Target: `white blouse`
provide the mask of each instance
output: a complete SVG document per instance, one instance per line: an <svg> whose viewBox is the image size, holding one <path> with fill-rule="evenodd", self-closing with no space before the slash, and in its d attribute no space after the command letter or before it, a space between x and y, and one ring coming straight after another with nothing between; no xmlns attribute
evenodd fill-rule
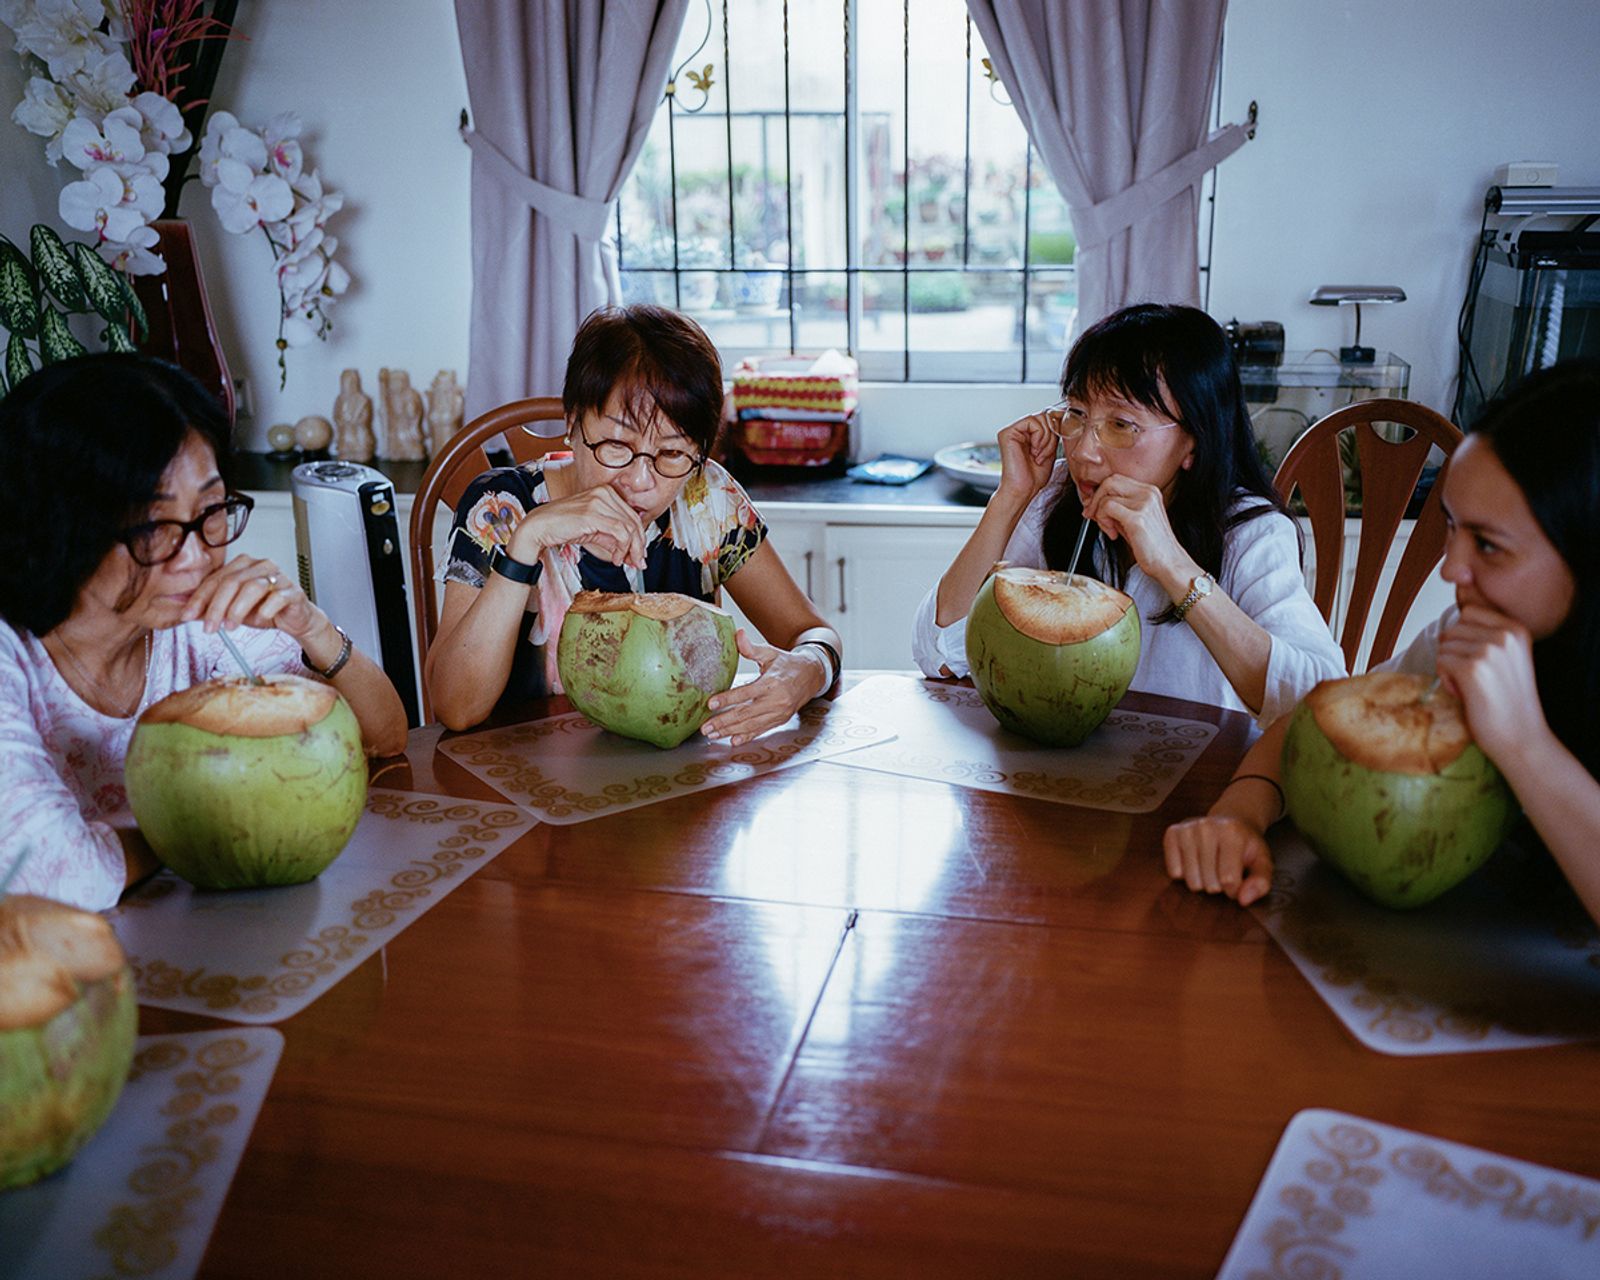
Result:
<svg viewBox="0 0 1600 1280"><path fill-rule="evenodd" d="M1276 512L1241 523L1228 530L1219 587L1270 635L1271 643L1263 705L1255 720L1262 728L1289 710L1320 680L1346 676L1343 654L1307 591L1302 571L1297 525L1288 517ZM1130 689L1175 697L1236 710L1249 711L1199 637L1183 623L1156 625L1148 620L1172 604L1165 591L1135 564L1122 588L1133 599L1141 618L1141 656ZM920 604L913 629L913 655L924 675L970 674L965 648L965 617L942 629L936 623L937 583ZM1042 537L1045 520L1070 479L1066 461L1058 460L1050 480L1024 511L1004 551L1003 559L1022 566L1045 568ZM1090 544L1098 574L1109 576L1110 558L1105 540L1094 536ZM1260 500L1242 497L1240 507Z"/></svg>
<svg viewBox="0 0 1600 1280"><path fill-rule="evenodd" d="M117 830L135 827L123 781L124 763L138 713L125 718L108 716L88 704L67 684L38 638L0 622L0 798L4 808L0 831L0 878L26 850L28 857L8 889L55 898L81 908L97 910L115 906L126 880L125 858ZM198 620L152 633L149 668L139 710L178 690L238 671L218 633L207 633ZM297 642L281 631L237 628L229 634L257 671L304 673Z"/></svg>

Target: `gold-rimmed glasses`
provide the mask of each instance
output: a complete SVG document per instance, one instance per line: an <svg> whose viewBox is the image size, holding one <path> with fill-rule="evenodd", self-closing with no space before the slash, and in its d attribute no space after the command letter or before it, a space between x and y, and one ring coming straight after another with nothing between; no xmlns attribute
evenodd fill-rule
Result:
<svg viewBox="0 0 1600 1280"><path fill-rule="evenodd" d="M1069 448L1077 442L1086 429L1090 430L1100 447L1107 450L1126 450L1136 447L1147 433L1179 427L1178 422L1142 423L1125 413L1114 413L1093 420L1082 405L1063 400L1042 411L1046 424Z"/></svg>

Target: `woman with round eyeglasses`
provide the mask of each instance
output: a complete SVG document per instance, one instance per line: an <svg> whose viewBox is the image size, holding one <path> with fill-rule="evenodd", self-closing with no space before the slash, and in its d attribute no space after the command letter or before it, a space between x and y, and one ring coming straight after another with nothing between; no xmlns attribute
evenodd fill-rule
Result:
<svg viewBox="0 0 1600 1280"><path fill-rule="evenodd" d="M224 548L244 531L252 501L228 492L229 427L218 405L190 376L171 366L139 356L100 354L63 361L28 376L0 402L0 792L6 808L0 831L0 879L26 853L11 887L102 910L157 863L136 829L123 786L123 762L139 712L169 694L239 669L224 645L223 628L258 672L314 673L330 681L354 709L370 754L403 751L407 726L400 698L380 668L360 653L288 575L268 561L242 555L226 561Z"/></svg>
<svg viewBox="0 0 1600 1280"><path fill-rule="evenodd" d="M1141 614L1141 658L1131 688L1248 711L1264 726L1289 709L1319 680L1345 675L1343 656L1304 585L1298 529L1282 506L1260 461L1232 351L1221 328L1201 310L1145 303L1114 313L1086 331L1066 356L1060 404L1012 423L999 433L1003 476L973 535L918 611L913 634L914 657L926 675L966 676L965 618L994 562L1077 571L1110 582L1130 594ZM1077 566L1068 566L1085 520L1092 534Z"/></svg>
<svg viewBox="0 0 1600 1280"><path fill-rule="evenodd" d="M740 744L788 720L801 706L834 685L842 663L841 640L797 585L766 538L766 527L739 484L710 457L721 425L723 398L720 361L710 338L693 321L663 307L639 305L598 309L580 326L566 370L562 399L572 457L492 470L475 479L458 504L441 575L445 585L436 637L428 651L424 673L433 707L443 725L455 729L478 724L495 708L559 689L554 641L578 591L673 592L711 601L724 586L766 643L737 632L739 652L759 665L759 678L715 696L701 733Z"/></svg>

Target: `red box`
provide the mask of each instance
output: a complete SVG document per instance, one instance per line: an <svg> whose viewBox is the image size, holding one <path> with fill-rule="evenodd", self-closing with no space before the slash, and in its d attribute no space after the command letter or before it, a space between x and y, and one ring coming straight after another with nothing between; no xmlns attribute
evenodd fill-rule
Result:
<svg viewBox="0 0 1600 1280"><path fill-rule="evenodd" d="M727 446L752 464L770 466L815 467L828 466L845 458L849 447L849 422L776 421L757 418L736 419L727 429Z"/></svg>

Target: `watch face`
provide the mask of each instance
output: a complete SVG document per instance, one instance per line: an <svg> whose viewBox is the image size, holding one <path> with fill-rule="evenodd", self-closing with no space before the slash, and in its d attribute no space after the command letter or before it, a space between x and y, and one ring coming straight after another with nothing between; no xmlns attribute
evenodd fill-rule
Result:
<svg viewBox="0 0 1600 1280"><path fill-rule="evenodd" d="M1191 589L1201 596L1209 595L1214 586L1214 581L1210 575L1203 574L1196 577L1191 584Z"/></svg>

